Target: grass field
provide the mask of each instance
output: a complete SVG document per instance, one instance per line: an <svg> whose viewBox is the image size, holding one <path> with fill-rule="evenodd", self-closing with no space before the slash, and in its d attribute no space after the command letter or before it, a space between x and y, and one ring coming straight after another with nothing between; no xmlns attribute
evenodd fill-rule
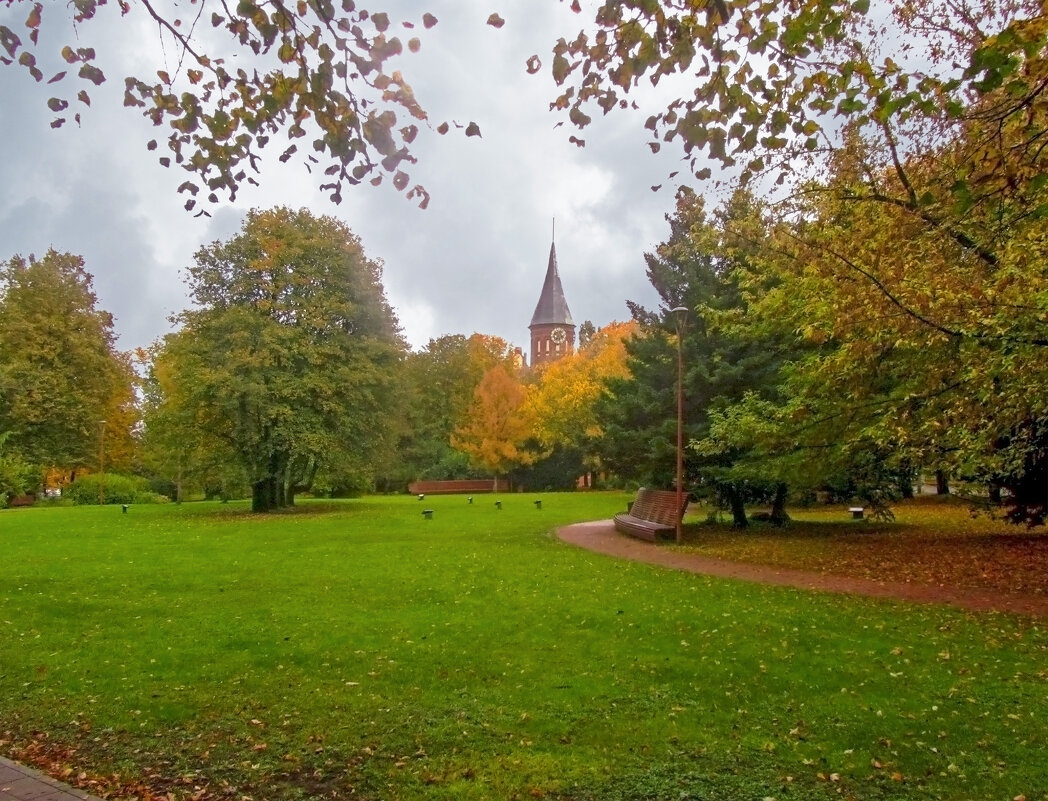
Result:
<svg viewBox="0 0 1048 801"><path fill-rule="evenodd" d="M41 764L98 793L172 793L175 798L554 799L1048 799L1048 635L1031 620L800 592L682 574L590 554L559 543L549 531L566 522L607 517L625 506L626 495L593 493L532 496L504 495L502 512L484 495L471 506L460 496L306 503L293 514L253 517L241 505L195 504L131 508L20 509L0 512L0 753Z"/></svg>

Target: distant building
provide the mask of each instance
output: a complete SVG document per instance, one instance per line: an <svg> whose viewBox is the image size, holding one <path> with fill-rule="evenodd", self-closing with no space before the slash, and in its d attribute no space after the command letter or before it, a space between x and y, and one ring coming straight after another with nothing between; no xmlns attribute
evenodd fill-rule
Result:
<svg viewBox="0 0 1048 801"><path fill-rule="evenodd" d="M536 367L556 360L575 351L576 328L566 301L559 274L554 241L551 246L547 270L541 294L529 327L531 338L531 366Z"/></svg>

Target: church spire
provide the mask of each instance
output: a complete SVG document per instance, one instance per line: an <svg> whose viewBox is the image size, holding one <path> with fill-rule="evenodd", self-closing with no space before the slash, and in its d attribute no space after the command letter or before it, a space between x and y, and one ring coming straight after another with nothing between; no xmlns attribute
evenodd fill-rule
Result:
<svg viewBox="0 0 1048 801"><path fill-rule="evenodd" d="M555 241L551 245L547 270L542 290L531 321L531 326L549 324L574 325L565 297L558 270Z"/></svg>
<svg viewBox="0 0 1048 801"><path fill-rule="evenodd" d="M565 298L558 270L555 243L555 239L551 244L549 259L543 287L530 324L532 366L536 366L556 360L573 352L575 345L575 326Z"/></svg>

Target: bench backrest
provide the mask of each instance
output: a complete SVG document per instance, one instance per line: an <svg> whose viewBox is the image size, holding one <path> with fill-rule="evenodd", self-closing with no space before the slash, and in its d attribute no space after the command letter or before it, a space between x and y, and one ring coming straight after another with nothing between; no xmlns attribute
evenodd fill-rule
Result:
<svg viewBox="0 0 1048 801"><path fill-rule="evenodd" d="M635 500L630 510L632 516L664 525L674 525L682 518L688 502L687 492L682 495L682 505L678 509L677 502L677 493L674 491L639 488Z"/></svg>

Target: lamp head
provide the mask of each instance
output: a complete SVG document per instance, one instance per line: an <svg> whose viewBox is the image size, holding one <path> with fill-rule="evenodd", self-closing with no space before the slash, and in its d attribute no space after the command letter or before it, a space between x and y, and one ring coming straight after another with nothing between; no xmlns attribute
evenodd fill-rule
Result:
<svg viewBox="0 0 1048 801"><path fill-rule="evenodd" d="M687 319L687 315L690 313L690 309L684 306L677 306L669 310L675 317L675 323L679 333Z"/></svg>

